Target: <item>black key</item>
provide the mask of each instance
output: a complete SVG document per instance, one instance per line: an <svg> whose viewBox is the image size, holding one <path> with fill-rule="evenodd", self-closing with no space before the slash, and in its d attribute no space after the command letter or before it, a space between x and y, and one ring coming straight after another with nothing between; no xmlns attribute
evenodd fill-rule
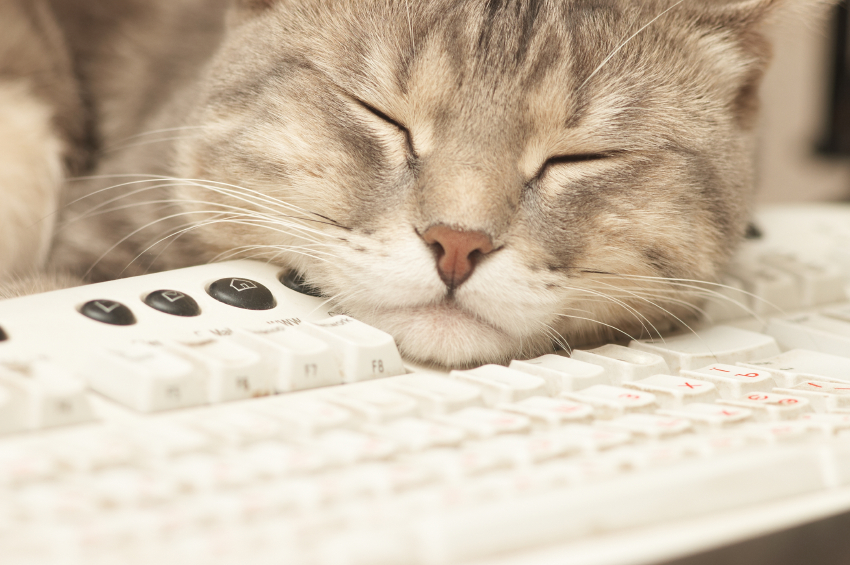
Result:
<svg viewBox="0 0 850 565"><path fill-rule="evenodd" d="M104 299L88 301L80 310L82 314L94 320L112 325L127 326L135 324L136 320L132 312L127 306L115 301Z"/></svg>
<svg viewBox="0 0 850 565"><path fill-rule="evenodd" d="M226 304L240 308L252 310L267 310L276 307L276 302L271 292L263 285L250 279L234 278L219 279L210 285L208 292L215 299Z"/></svg>
<svg viewBox="0 0 850 565"><path fill-rule="evenodd" d="M291 270L281 275L280 280L283 285L290 289L303 294L315 297L323 297L319 289L306 283L302 275L297 271Z"/></svg>
<svg viewBox="0 0 850 565"><path fill-rule="evenodd" d="M0 342L8 340L8 336L4 330L0 326Z"/></svg>
<svg viewBox="0 0 850 565"><path fill-rule="evenodd" d="M177 316L188 317L200 316L201 310L195 299L181 292L173 290L158 290L147 295L144 301L150 307L161 312Z"/></svg>

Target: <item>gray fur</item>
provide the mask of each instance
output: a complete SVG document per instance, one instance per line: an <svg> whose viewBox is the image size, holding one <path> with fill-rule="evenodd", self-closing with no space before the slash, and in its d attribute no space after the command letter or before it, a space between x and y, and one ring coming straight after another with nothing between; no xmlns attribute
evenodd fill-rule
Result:
<svg viewBox="0 0 850 565"><path fill-rule="evenodd" d="M775 13L825 3L802 0L691 1L655 0L233 0L229 8L224 0L38 0L53 15L76 73L61 79L88 104L71 125L65 101L57 100L57 130L70 140L68 157L95 139L96 180L69 181L51 263L93 281L237 256L254 256L299 269L342 310L393 333L408 357L444 365L465 365L539 354L557 342L566 346L620 334L645 335L673 320L693 320L707 292L681 280L715 282L744 233L753 183L752 159L758 83L770 56L761 28ZM421 234L434 225L486 232L498 250L482 258L471 278L452 294L443 285Z"/></svg>

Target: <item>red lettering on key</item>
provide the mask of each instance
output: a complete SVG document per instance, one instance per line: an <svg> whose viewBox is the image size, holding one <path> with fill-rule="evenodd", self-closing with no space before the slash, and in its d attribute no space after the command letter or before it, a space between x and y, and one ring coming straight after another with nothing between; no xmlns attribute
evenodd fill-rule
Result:
<svg viewBox="0 0 850 565"><path fill-rule="evenodd" d="M823 388L823 387L814 383L809 382L808 385L811 386L818 388Z"/></svg>
<svg viewBox="0 0 850 565"><path fill-rule="evenodd" d="M757 394L753 394L747 397L747 399L757 401L767 400L767 396L765 396Z"/></svg>
<svg viewBox="0 0 850 565"><path fill-rule="evenodd" d="M786 405L788 405L795 404L799 402L797 399L793 398L784 398L779 401L779 404Z"/></svg>
<svg viewBox="0 0 850 565"><path fill-rule="evenodd" d="M629 399L632 400L636 400L641 398L640 395L624 393L619 395L619 398Z"/></svg>
<svg viewBox="0 0 850 565"><path fill-rule="evenodd" d="M742 377L746 377L751 378L759 377L761 375L758 373L748 373L746 374L737 374L736 376Z"/></svg>
<svg viewBox="0 0 850 565"><path fill-rule="evenodd" d="M685 382L685 384L679 385L677 386L682 387L687 387L691 389L695 389L696 387L700 387L704 385L702 385L697 384L697 385L690 384L692 383Z"/></svg>
<svg viewBox="0 0 850 565"><path fill-rule="evenodd" d="M710 370L716 371L729 373L730 371L722 369L716 367L712 367Z"/></svg>
<svg viewBox="0 0 850 565"><path fill-rule="evenodd" d="M738 414L737 412L733 412L726 410L724 410L720 412L720 414L726 416L730 416L728 417L734 416Z"/></svg>

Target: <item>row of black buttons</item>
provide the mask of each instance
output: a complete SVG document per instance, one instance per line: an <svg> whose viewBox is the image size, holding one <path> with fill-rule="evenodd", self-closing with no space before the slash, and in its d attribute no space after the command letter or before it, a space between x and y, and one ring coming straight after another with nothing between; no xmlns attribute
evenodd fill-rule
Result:
<svg viewBox="0 0 850 565"><path fill-rule="evenodd" d="M249 279L235 278L219 279L208 287L208 294L224 304L248 310L268 310L276 307L276 302L270 290L258 282ZM154 309L167 314L184 317L200 316L201 310L197 302L190 296L180 291L163 289L152 292L145 297L144 303ZM136 319L131 309L120 302L104 299L90 301L83 305L80 312L91 319L112 325L125 326L136 324Z"/></svg>

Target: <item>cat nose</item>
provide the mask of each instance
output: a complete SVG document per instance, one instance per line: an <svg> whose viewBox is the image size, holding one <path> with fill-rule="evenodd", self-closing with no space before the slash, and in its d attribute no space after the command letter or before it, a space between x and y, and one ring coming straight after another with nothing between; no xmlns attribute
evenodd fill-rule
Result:
<svg viewBox="0 0 850 565"><path fill-rule="evenodd" d="M490 236L480 231L466 231L453 229L447 226L437 225L430 228L421 235L422 239L436 251L437 269L441 279L450 289L456 288L468 279L480 257L493 251L493 245Z"/></svg>

